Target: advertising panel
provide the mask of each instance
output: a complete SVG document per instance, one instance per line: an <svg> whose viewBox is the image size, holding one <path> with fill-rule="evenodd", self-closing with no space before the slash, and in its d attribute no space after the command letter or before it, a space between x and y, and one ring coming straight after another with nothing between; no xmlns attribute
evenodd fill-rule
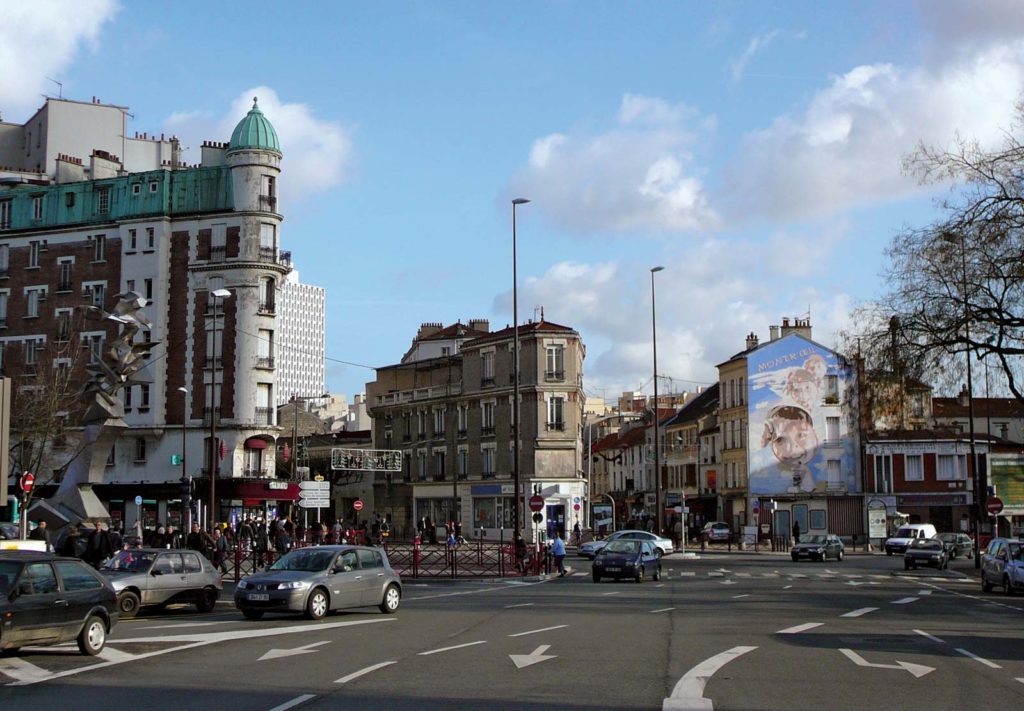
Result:
<svg viewBox="0 0 1024 711"><path fill-rule="evenodd" d="M1003 515L1024 515L1024 456L1011 454L1003 455L990 455L989 462L989 472L990 484L994 487L995 493L1003 502L1004 506Z"/></svg>
<svg viewBox="0 0 1024 711"><path fill-rule="evenodd" d="M797 335L790 335L757 349L748 356L749 427L748 436L750 493L763 495L853 493L860 489L855 469L854 441L848 408L844 407L853 378L850 368L835 353Z"/></svg>

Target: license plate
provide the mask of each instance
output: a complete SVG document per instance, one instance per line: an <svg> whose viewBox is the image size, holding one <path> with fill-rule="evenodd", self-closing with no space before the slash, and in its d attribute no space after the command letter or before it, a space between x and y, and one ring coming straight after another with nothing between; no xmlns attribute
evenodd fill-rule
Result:
<svg viewBox="0 0 1024 711"><path fill-rule="evenodd" d="M265 593L251 593L247 595L247 600L252 601L269 601L269 594Z"/></svg>
<svg viewBox="0 0 1024 711"><path fill-rule="evenodd" d="M622 568L620 567L607 567L605 570L608 572L621 572Z"/></svg>

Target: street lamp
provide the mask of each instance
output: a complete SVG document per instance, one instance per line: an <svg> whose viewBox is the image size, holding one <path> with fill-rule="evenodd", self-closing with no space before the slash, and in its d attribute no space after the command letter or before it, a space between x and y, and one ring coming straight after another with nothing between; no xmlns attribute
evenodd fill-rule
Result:
<svg viewBox="0 0 1024 711"><path fill-rule="evenodd" d="M228 289L220 288L210 292L213 302L213 335L211 353L213 361L210 395L211 414L210 427L210 496L209 527L211 531L216 522L217 511L216 494L216 480L219 468L216 434L216 422L219 416L220 408L220 399L217 393L217 381L219 360L217 344L218 320L218 306L221 299L230 298L232 294Z"/></svg>
<svg viewBox="0 0 1024 711"><path fill-rule="evenodd" d="M656 519L655 528L655 533L660 536L662 532L660 461L659 431L658 392L656 321L655 298L655 273L665 270L663 266L657 266L650 269L651 275L652 310L652 334L654 378L653 382L654 404L653 409L654 431L654 463L656 506L655 515Z"/></svg>
<svg viewBox="0 0 1024 711"><path fill-rule="evenodd" d="M983 495L976 453L973 393L973 382L971 369L970 312L967 288L966 239L962 232L959 237L947 232L941 237L946 242L959 245L961 259L964 320L967 396L968 396L969 442L972 480L975 496L973 511L973 526L975 539L974 554L976 570L981 568L980 537L980 529L982 517Z"/></svg>
<svg viewBox="0 0 1024 711"><path fill-rule="evenodd" d="M514 198L512 202L512 226L513 306L513 324L514 338L513 361L514 398L513 409L513 435L514 439L513 472L513 483L514 487L513 508L514 528L513 541L517 541L521 531L521 519L520 507L521 497L525 498L525 494L520 494L520 474L519 470L520 458L520 413L519 392L520 384L519 361L519 336L518 313L517 278L516 206L530 203L530 199L522 198Z"/></svg>
<svg viewBox="0 0 1024 711"><path fill-rule="evenodd" d="M182 443L181 452L182 474L181 478L182 490L182 512L184 519L184 531L190 531L192 518L191 513L191 477L188 472L186 454L186 431L189 414L188 402L189 390L183 386L176 389L184 395L184 406L182 422Z"/></svg>

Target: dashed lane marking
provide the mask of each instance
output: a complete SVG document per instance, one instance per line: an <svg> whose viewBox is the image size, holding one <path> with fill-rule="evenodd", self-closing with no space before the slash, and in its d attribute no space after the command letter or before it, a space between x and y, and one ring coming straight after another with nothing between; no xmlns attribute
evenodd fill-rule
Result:
<svg viewBox="0 0 1024 711"><path fill-rule="evenodd" d="M314 698L315 698L315 694L303 694L289 701L272 708L270 711L286 711Z"/></svg>
<svg viewBox="0 0 1024 711"><path fill-rule="evenodd" d="M340 684L344 684L355 679L379 669L395 664L397 661L388 661L369 666L338 679L333 683Z"/></svg>
<svg viewBox="0 0 1024 711"><path fill-rule="evenodd" d="M734 599L744 598L749 597L749 594L740 594L738 595L734 595L733 598Z"/></svg>
<svg viewBox="0 0 1024 711"><path fill-rule="evenodd" d="M918 597L906 597L898 600L892 601L891 605L892 604L907 604L912 603L918 600Z"/></svg>
<svg viewBox="0 0 1024 711"><path fill-rule="evenodd" d="M790 585L788 585L783 587L783 590L787 590L792 588L794 586Z"/></svg>
<svg viewBox="0 0 1024 711"><path fill-rule="evenodd" d="M431 650L419 653L418 656L426 656L468 647L487 643L484 641L475 641L473 642Z"/></svg>
<svg viewBox="0 0 1024 711"><path fill-rule="evenodd" d="M924 590L918 590L917 595L921 596L930 595L932 594L932 590L926 589Z"/></svg>
<svg viewBox="0 0 1024 711"><path fill-rule="evenodd" d="M854 618L859 617L874 611L880 609L876 607L865 607L840 615L840 617L849 618Z"/></svg>
<svg viewBox="0 0 1024 711"><path fill-rule="evenodd" d="M567 623L562 625L559 625L543 628L507 635L510 637L517 637L529 635L537 633L559 629L563 628L568 627Z"/></svg>
<svg viewBox="0 0 1024 711"><path fill-rule="evenodd" d="M946 644L944 640L918 629L915 629L914 632L931 640L937 643Z"/></svg>
<svg viewBox="0 0 1024 711"><path fill-rule="evenodd" d="M190 627L200 627L227 624L237 623L241 621L240 619L208 622L179 623L163 625L159 625L133 628L138 631L161 629L174 629Z"/></svg>
<svg viewBox="0 0 1024 711"><path fill-rule="evenodd" d="M607 592L602 594L604 596L609 596L616 595L620 594L621 591L615 591L611 592Z"/></svg>
<svg viewBox="0 0 1024 711"><path fill-rule="evenodd" d="M676 609L677 608L671 607L667 608L664 608L650 611L651 614L665 612L672 611Z"/></svg>
<svg viewBox="0 0 1024 711"><path fill-rule="evenodd" d="M812 622L795 626L778 631L774 634L796 634L824 625L824 623Z"/></svg>
<svg viewBox="0 0 1024 711"><path fill-rule="evenodd" d="M507 605L506 604L505 609L517 608L521 607L532 606L535 604L533 603L518 603L520 604Z"/></svg>
<svg viewBox="0 0 1024 711"><path fill-rule="evenodd" d="M955 648L955 651L987 666L994 669L1002 669L1001 666L991 661L974 654L966 649L960 648Z"/></svg>
<svg viewBox="0 0 1024 711"><path fill-rule="evenodd" d="M584 572L576 572L571 575L574 577L582 577L588 575L588 573Z"/></svg>

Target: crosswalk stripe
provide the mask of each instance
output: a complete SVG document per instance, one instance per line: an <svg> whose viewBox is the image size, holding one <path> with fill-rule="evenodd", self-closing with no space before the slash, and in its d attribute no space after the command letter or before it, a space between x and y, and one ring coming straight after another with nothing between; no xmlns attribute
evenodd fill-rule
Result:
<svg viewBox="0 0 1024 711"><path fill-rule="evenodd" d="M50 677L52 673L23 659L17 658L10 658L6 659L0 659L0 673L18 681L29 682L39 681Z"/></svg>
<svg viewBox="0 0 1024 711"><path fill-rule="evenodd" d="M812 623L807 623L777 631L776 634L795 634L809 630L823 625L825 623L810 622Z"/></svg>
<svg viewBox="0 0 1024 711"><path fill-rule="evenodd" d="M892 604L908 604L916 601L920 598L914 597L906 597L898 600L893 601Z"/></svg>
<svg viewBox="0 0 1024 711"><path fill-rule="evenodd" d="M880 609L876 607L865 607L840 615L840 617L848 618L852 618L861 616L874 611Z"/></svg>
<svg viewBox="0 0 1024 711"><path fill-rule="evenodd" d="M134 659L136 655L120 650L118 650L108 645L96 656L105 661L118 662L122 662Z"/></svg>

